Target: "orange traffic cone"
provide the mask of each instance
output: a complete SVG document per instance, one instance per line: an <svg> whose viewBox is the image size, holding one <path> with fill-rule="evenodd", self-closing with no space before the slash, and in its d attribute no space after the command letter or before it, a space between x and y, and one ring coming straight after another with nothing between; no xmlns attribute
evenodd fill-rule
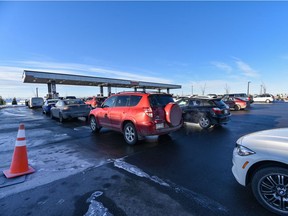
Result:
<svg viewBox="0 0 288 216"><path fill-rule="evenodd" d="M16 142L12 159L12 164L11 162L10 170L6 170L2 171L7 178L11 178L35 172L35 171L32 167L28 166L28 161L26 145L25 130L24 124L20 124L17 136Z"/></svg>

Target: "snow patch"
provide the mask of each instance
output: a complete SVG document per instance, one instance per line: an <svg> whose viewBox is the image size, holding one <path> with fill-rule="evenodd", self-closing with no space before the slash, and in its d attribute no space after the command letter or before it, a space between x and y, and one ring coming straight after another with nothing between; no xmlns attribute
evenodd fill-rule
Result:
<svg viewBox="0 0 288 216"><path fill-rule="evenodd" d="M102 191L96 191L88 198L86 202L89 203L90 203L89 208L87 212L84 216L112 216L114 215L110 213L107 208L105 208L103 204L100 202L96 201L96 198L104 194L103 193Z"/></svg>
<svg viewBox="0 0 288 216"><path fill-rule="evenodd" d="M170 187L170 185L156 176L151 176L143 171L139 168L124 161L122 160L124 159L116 159L114 162L114 166L125 170L130 173L131 173L140 177L143 177L149 179L154 182L159 184L163 186Z"/></svg>

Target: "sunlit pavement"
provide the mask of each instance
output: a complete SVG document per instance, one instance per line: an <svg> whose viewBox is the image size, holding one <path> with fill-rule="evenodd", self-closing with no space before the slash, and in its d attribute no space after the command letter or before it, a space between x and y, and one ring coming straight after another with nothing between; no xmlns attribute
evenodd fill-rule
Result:
<svg viewBox="0 0 288 216"><path fill-rule="evenodd" d="M1 123L0 128L0 166L1 170L9 168L14 147L18 128L20 123L25 124L29 163L37 172L26 176L24 182L0 188L0 202L1 210L0 215L82 215L93 215L92 212L100 212L99 215L109 214L116 215L271 215L256 202L250 190L238 185L231 172L232 162L232 151L238 138L243 135L251 132L270 128L287 127L287 103L275 104L253 104L250 110L236 112L232 112L232 120L227 125L203 130L195 124L185 124L183 128L169 136L157 137L150 137L133 147L127 146L121 134L103 129L98 136L91 133L89 127L84 121L69 121L62 124L43 115L40 110L31 110L25 107L14 107L0 110Z"/></svg>

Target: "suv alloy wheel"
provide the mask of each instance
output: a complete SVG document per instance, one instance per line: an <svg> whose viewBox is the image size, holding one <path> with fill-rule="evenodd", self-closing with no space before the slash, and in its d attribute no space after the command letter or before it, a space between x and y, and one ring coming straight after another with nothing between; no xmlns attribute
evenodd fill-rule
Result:
<svg viewBox="0 0 288 216"><path fill-rule="evenodd" d="M203 115L204 116L201 116L199 120L199 124L203 129L207 129L211 126L211 122L209 118L207 116Z"/></svg>
<svg viewBox="0 0 288 216"><path fill-rule="evenodd" d="M100 129L99 126L98 126L96 118L92 115L90 118L90 127L93 133L94 132L95 133L100 131L101 127ZM88 120L88 117L87 118Z"/></svg>
<svg viewBox="0 0 288 216"><path fill-rule="evenodd" d="M124 131L123 132L125 141L130 145L134 145L138 141L137 132L134 125L130 122L128 123L126 123L124 127Z"/></svg>

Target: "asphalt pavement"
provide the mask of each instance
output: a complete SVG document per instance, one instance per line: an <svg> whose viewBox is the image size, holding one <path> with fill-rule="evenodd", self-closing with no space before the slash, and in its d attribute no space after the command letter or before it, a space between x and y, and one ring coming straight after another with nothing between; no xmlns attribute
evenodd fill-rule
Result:
<svg viewBox="0 0 288 216"><path fill-rule="evenodd" d="M224 126L203 130L195 124L185 124L182 129L167 136L155 137L150 137L135 146L127 146L123 138L122 134L104 129L97 135L92 134L86 122L82 120L66 122L62 124L43 115L40 110L31 110L25 107L17 107L0 109L1 124L0 129L0 170L9 168L19 124L25 124L29 164L36 169L35 173L19 178L19 182L11 185L1 187L1 175L0 179L0 215L148 215L273 215L257 203L249 188L245 188L238 184L231 173L232 161L232 152L237 139L245 134L265 129L287 127L288 121L287 111L288 103L275 103L273 104L253 104L250 109L242 111L232 112L231 122Z"/></svg>

